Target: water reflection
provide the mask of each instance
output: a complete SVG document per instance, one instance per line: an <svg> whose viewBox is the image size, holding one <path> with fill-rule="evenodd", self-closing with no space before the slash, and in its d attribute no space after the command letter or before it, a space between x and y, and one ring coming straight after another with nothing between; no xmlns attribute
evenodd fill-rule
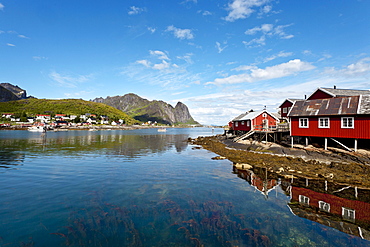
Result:
<svg viewBox="0 0 370 247"><path fill-rule="evenodd" d="M251 170L239 169L234 166L232 171L253 186L267 198L269 194L279 186L290 198L288 205L292 213L298 216L336 229L348 234L363 238L370 241L370 188L360 188L342 184L338 184L320 179L297 178L285 179L278 178L276 174L267 171L266 169L258 169Z"/></svg>
<svg viewBox="0 0 370 247"><path fill-rule="evenodd" d="M160 153L169 150L174 146L178 153L184 151L188 145L187 139L190 137L186 134L170 135L130 135L130 132L125 132L121 131L115 132L109 132L93 133L86 131L79 131L63 133L58 133L36 134L27 136L28 133L23 131L26 138L0 138L0 167L9 167L21 164L26 154L37 155L37 154L48 155L66 155L70 156L90 153L102 155L112 155L123 156L126 158L134 158L149 153Z"/></svg>

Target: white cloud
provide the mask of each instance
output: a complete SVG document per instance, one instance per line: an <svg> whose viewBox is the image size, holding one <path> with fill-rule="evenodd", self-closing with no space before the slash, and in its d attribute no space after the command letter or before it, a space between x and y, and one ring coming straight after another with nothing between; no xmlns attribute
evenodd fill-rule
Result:
<svg viewBox="0 0 370 247"><path fill-rule="evenodd" d="M50 74L49 72L49 77L54 81L58 83L60 87L76 88L79 83L83 83L89 81L92 77L92 75L79 75L73 76L67 75L63 75L54 71L53 70Z"/></svg>
<svg viewBox="0 0 370 247"><path fill-rule="evenodd" d="M44 60L48 60L48 57L38 56L33 56L32 58L36 61Z"/></svg>
<svg viewBox="0 0 370 247"><path fill-rule="evenodd" d="M291 52L286 52L280 51L282 52L277 53L279 54L273 55L264 59L264 62L267 62L273 60L277 58L292 56L294 54Z"/></svg>
<svg viewBox="0 0 370 247"><path fill-rule="evenodd" d="M183 29L177 28L172 25L167 27L166 31L173 32L174 36L182 40L183 39L192 39L195 37L190 29Z"/></svg>
<svg viewBox="0 0 370 247"><path fill-rule="evenodd" d="M225 20L228 21L232 22L239 19L244 19L248 17L254 12L255 12L254 8L263 6L264 5L270 1L268 0L233 0L230 4L229 2L227 9L229 12ZM271 11L271 9L268 10Z"/></svg>
<svg viewBox="0 0 370 247"><path fill-rule="evenodd" d="M370 75L370 57L368 57L360 60L347 66L346 66L342 69L336 69L332 67L330 68L326 68L325 73L333 76L340 77L338 76L346 77L350 77L352 78L357 77L361 77Z"/></svg>
<svg viewBox="0 0 370 247"><path fill-rule="evenodd" d="M129 16L130 15L135 15L145 11L147 10L144 8L137 7L135 6L131 6L130 9L130 11L128 11Z"/></svg>
<svg viewBox="0 0 370 247"><path fill-rule="evenodd" d="M264 45L267 43L265 42L266 40L265 36L260 36L262 37L253 39L250 41L249 42L243 41L243 44L247 46L252 46L250 45L256 44L258 46Z"/></svg>
<svg viewBox="0 0 370 247"><path fill-rule="evenodd" d="M216 42L216 47L218 51L218 53L220 53L228 46L226 45L223 47L220 46L222 45L218 42Z"/></svg>
<svg viewBox="0 0 370 247"><path fill-rule="evenodd" d="M266 43L266 37L278 36L279 38L284 39L290 39L294 37L294 35L288 34L286 34L284 30L287 26L288 27L292 25L281 25L275 26L272 24L261 24L263 25L259 26L246 30L245 33L247 35L254 35L258 33L262 33L261 37L259 38L255 38L248 42L247 41L243 41L244 44L248 46L256 44L259 46L265 45Z"/></svg>
<svg viewBox="0 0 370 247"><path fill-rule="evenodd" d="M24 35L18 35L19 38L29 39L30 38Z"/></svg>
<svg viewBox="0 0 370 247"><path fill-rule="evenodd" d="M251 83L259 81L272 79L284 77L292 75L297 73L314 69L315 67L308 62L304 62L299 59L295 59L288 62L280 64L262 69L255 67L250 67L247 69L251 72L242 74L234 75L224 78L218 78L211 82L207 82L206 85L211 84L219 85L224 84L246 83L245 82Z"/></svg>
<svg viewBox="0 0 370 247"><path fill-rule="evenodd" d="M148 27L147 29L152 33L154 33L156 30L156 28Z"/></svg>
<svg viewBox="0 0 370 247"><path fill-rule="evenodd" d="M0 10L3 10L5 6L1 3L0 4Z"/></svg>
<svg viewBox="0 0 370 247"><path fill-rule="evenodd" d="M155 50L157 51L151 51L150 49L150 54L156 56L158 56L158 60L159 59L169 60L168 56L163 52L161 51Z"/></svg>
<svg viewBox="0 0 370 247"><path fill-rule="evenodd" d="M15 47L16 45L9 43L5 44L8 46Z"/></svg>

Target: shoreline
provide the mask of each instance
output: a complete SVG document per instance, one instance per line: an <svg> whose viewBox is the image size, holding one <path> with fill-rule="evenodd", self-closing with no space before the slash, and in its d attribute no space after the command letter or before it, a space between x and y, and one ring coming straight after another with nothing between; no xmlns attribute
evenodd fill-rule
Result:
<svg viewBox="0 0 370 247"><path fill-rule="evenodd" d="M294 148L290 148L279 145L275 143L259 143L255 141L248 141L234 142L223 135L217 135L208 137L200 137L188 140L193 144L202 146L205 149L213 152L220 156L212 158L215 159L228 159L239 169L265 168L270 172L272 172L283 178L292 178L297 177L313 179L320 179L338 183L342 183L359 187L370 187L370 182L367 176L370 172L370 151L362 150L358 153L354 153L334 148L330 148L330 150L325 150L311 146L306 147L298 145Z"/></svg>

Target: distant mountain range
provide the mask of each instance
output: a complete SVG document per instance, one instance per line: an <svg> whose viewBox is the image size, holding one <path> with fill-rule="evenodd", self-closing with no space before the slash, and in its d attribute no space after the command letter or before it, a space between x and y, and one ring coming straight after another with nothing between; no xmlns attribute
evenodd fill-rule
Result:
<svg viewBox="0 0 370 247"><path fill-rule="evenodd" d="M192 117L189 112L188 108L184 103L178 102L175 107L165 102L156 100L150 101L132 93L121 96L117 96L104 98L96 98L92 101L109 105L118 109L126 113L130 116L137 120L144 122L150 121L165 124L199 124Z"/></svg>
<svg viewBox="0 0 370 247"><path fill-rule="evenodd" d="M26 90L20 88L20 87L12 85L13 84L7 83L0 83L0 102L5 102L15 100L23 99L27 98Z"/></svg>
<svg viewBox="0 0 370 247"><path fill-rule="evenodd" d="M102 103L115 108L119 110L138 121L145 122L149 121L164 124L199 124L192 117L189 112L188 108L185 104L178 102L175 107L165 102L156 100L150 101L132 93L121 96L117 96L104 98L97 98L90 101L98 103ZM8 83L0 83L0 102L17 101L31 98L36 100L34 103L38 105L35 109L41 110L44 103L49 108L51 108L50 102L46 101L38 100L33 97L27 97L26 90ZM80 109L86 109L80 104L87 105L80 101L76 101L69 107L68 112L76 112ZM9 110L17 111L18 108L22 112L30 112L31 110L23 107L13 107L7 103L6 106L0 108L7 108ZM58 113L65 113L60 111L65 111L65 108L61 109L58 108ZM89 112L93 113L93 109L89 107ZM61 101L55 101L55 104L62 103ZM20 105L15 103L14 102L13 106ZM100 107L96 106L100 113ZM72 109L74 106L79 108ZM36 112L40 114L44 112Z"/></svg>

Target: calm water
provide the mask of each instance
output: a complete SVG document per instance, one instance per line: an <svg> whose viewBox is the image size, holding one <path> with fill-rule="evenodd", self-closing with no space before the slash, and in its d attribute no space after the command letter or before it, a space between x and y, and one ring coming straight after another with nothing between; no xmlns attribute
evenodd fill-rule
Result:
<svg viewBox="0 0 370 247"><path fill-rule="evenodd" d="M229 160L212 160L215 154L188 144L187 138L222 133L221 129L212 130L207 128L178 129L173 128L162 134L153 129L140 130L84 131L49 132L45 135L23 131L0 131L0 246L370 246L369 241L317 222L298 213L293 204L292 185L275 179L271 185L261 179L262 187L256 183L258 176L236 171Z"/></svg>

